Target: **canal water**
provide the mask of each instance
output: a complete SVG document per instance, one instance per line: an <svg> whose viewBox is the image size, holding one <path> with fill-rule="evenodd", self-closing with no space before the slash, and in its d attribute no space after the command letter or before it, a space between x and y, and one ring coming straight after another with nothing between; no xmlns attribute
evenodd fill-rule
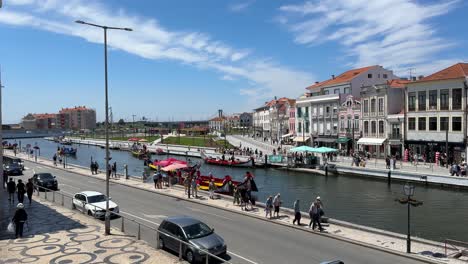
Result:
<svg viewBox="0 0 468 264"><path fill-rule="evenodd" d="M317 196L321 196L323 202L326 215L336 219L405 234L407 226L407 207L394 200L403 197L403 183L392 183L390 187L383 181L364 177L346 176L325 176L299 172L295 172L273 169L248 169L254 174L259 190L257 194L259 201L265 201L267 196L281 193L284 207L292 207L295 199L301 199L301 211L307 211L311 202ZM467 224L468 214L468 191L445 189L417 185L414 198L425 202L422 206L411 208L412 234L424 238L441 241L447 238L468 241L468 228ZM73 147L78 148L76 157L69 157L67 162L83 166L89 166L91 157L100 163L100 168L104 168L104 159L105 151L99 147L74 144ZM142 175L144 162L131 156L130 152L111 150L112 162L116 161L120 172L123 173L123 164L127 164L131 175ZM234 179L241 180L247 169L213 166L204 164L201 168L202 174L212 173L217 177L231 175ZM40 156L51 159L59 144L42 139L22 139L21 143L23 147L28 144L40 146ZM166 156L153 156L157 158L166 158ZM192 158L193 162L201 159ZM185 157L175 157L179 159L185 159Z"/></svg>

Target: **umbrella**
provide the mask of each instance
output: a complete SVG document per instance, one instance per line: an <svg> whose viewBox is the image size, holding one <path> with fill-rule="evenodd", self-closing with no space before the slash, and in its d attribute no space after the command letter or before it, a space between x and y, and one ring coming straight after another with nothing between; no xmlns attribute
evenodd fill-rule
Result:
<svg viewBox="0 0 468 264"><path fill-rule="evenodd" d="M306 146L299 146L301 147L296 147L289 150L289 152L313 152L317 149L312 147Z"/></svg>
<svg viewBox="0 0 468 264"><path fill-rule="evenodd" d="M139 138L129 138L128 141L138 141L141 139Z"/></svg>
<svg viewBox="0 0 468 264"><path fill-rule="evenodd" d="M326 153L339 151L337 149L326 147L319 147L321 148L316 148L314 152L319 153Z"/></svg>
<svg viewBox="0 0 468 264"><path fill-rule="evenodd" d="M164 171L169 171L185 168L187 168L187 166L188 165L179 163L176 163L172 164L161 169Z"/></svg>
<svg viewBox="0 0 468 264"><path fill-rule="evenodd" d="M181 164L187 164L187 162L175 159L176 158L169 158L165 160L157 161L153 162L153 165L158 166L165 167L176 163Z"/></svg>

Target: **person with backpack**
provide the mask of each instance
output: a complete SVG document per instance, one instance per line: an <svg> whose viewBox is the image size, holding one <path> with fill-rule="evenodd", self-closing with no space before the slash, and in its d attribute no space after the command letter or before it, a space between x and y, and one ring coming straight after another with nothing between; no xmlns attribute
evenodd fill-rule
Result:
<svg viewBox="0 0 468 264"><path fill-rule="evenodd" d="M13 204L14 202L14 195L16 191L16 185L13 179L14 178L10 178L10 180L7 184L7 188L9 195L9 199L7 200L12 201Z"/></svg>
<svg viewBox="0 0 468 264"><path fill-rule="evenodd" d="M31 205L32 201L32 197L34 190L34 186L32 180L33 179L28 179L28 183L26 185L26 190L27 196L29 200L29 204Z"/></svg>
<svg viewBox="0 0 468 264"><path fill-rule="evenodd" d="M28 218L28 216L25 210L24 211L24 206L22 203L18 203L17 208L15 212L14 216L12 219L12 221L15 225L16 230L15 234L15 238L19 238L18 237L22 238L23 236L23 227Z"/></svg>
<svg viewBox="0 0 468 264"><path fill-rule="evenodd" d="M19 179L17 184L16 187L18 197L18 201L19 203L23 203L24 199L24 194L26 193L26 189L25 184L21 181L23 180Z"/></svg>

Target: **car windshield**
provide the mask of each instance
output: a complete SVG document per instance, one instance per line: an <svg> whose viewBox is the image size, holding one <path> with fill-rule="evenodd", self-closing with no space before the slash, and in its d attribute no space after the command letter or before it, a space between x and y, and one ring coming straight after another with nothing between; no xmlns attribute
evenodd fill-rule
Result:
<svg viewBox="0 0 468 264"><path fill-rule="evenodd" d="M106 201L106 196L101 194L101 195L88 196L87 199L88 199L88 203L95 203L102 202Z"/></svg>
<svg viewBox="0 0 468 264"><path fill-rule="evenodd" d="M48 180L53 179L53 176L50 174L39 174L38 177L39 179L44 180Z"/></svg>
<svg viewBox="0 0 468 264"><path fill-rule="evenodd" d="M212 229L205 224L201 222L194 224L183 228L186 234L188 239L193 239L203 237L208 235L212 233L213 232Z"/></svg>

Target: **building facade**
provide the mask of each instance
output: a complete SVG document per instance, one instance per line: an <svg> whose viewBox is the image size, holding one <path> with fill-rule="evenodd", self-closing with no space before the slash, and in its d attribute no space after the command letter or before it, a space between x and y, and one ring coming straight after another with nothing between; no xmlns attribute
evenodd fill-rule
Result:
<svg viewBox="0 0 468 264"><path fill-rule="evenodd" d="M240 114L239 113L239 118L240 126L243 128L249 129L253 124L253 114L251 113L245 112Z"/></svg>
<svg viewBox="0 0 468 264"><path fill-rule="evenodd" d="M254 109L253 117L253 121L254 137L257 138L266 138L270 137L270 118L269 107L266 102L265 105L262 106L258 108Z"/></svg>
<svg viewBox="0 0 468 264"><path fill-rule="evenodd" d="M338 113L342 100L348 95L352 95L357 98L360 97L361 87L384 83L388 80L395 79L395 77L391 71L385 69L381 66L376 65L367 67L349 70L337 76L333 75L331 79L321 82L317 82L313 85L306 88L309 92L304 96L300 98L296 101L297 114L296 123L296 141L300 141L301 134L305 133L310 139L310 144L314 146L323 146L336 147L338 135Z"/></svg>
<svg viewBox="0 0 468 264"><path fill-rule="evenodd" d="M424 157L430 161L434 161L436 152L443 153L447 153L449 163L454 162L459 162L466 158L467 118L466 116L467 96L468 63L458 63L424 78L407 84L406 101L406 115L405 119L406 127L406 148L413 153Z"/></svg>
<svg viewBox="0 0 468 264"><path fill-rule="evenodd" d="M73 108L62 108L57 115L57 123L60 128L65 129L80 130L89 129L91 130L96 128L96 110L88 108L84 106L77 106Z"/></svg>
<svg viewBox="0 0 468 264"><path fill-rule="evenodd" d="M403 140L397 138L400 134L392 134L394 130L399 130L399 124L392 122L393 126L391 130L389 129L388 116L401 113L404 107L404 93L405 85L410 81L395 79L386 82L385 84L380 84L362 87L361 92L362 131L363 137L358 142L360 149L369 153L373 156L382 158L392 154L397 156L401 155L403 147Z"/></svg>
<svg viewBox="0 0 468 264"><path fill-rule="evenodd" d="M348 95L342 98L344 98L339 109L338 137L337 142L342 153L348 155L355 151L356 147L356 142L361 136L360 132L361 108L361 103L359 99L351 95Z"/></svg>

